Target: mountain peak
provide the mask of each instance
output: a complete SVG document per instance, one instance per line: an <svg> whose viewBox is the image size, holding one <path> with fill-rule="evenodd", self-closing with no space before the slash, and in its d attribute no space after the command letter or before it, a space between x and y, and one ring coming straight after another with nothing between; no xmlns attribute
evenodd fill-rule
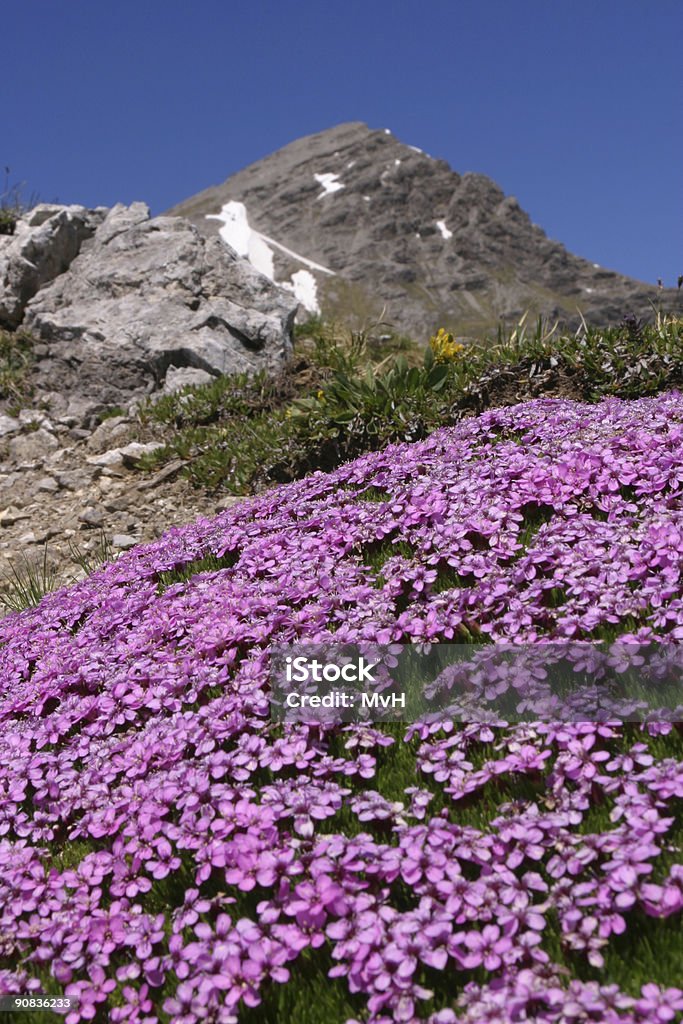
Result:
<svg viewBox="0 0 683 1024"><path fill-rule="evenodd" d="M614 321L629 313L648 315L652 303L671 296L571 254L558 242L549 239L511 196L483 174L458 174L445 161L431 158L417 147L398 141L388 128L372 129L362 121L344 123L297 140L168 211L189 218L203 234L218 234L266 275L294 293L308 312L359 322L382 315L400 331L423 338L440 325L463 334L494 330L502 319L516 319L527 310L572 323L584 317L590 322Z"/></svg>

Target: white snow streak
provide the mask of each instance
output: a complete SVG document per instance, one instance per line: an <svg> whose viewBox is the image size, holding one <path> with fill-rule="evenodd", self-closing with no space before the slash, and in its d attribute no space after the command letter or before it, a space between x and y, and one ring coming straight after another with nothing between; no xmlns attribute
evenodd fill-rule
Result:
<svg viewBox="0 0 683 1024"><path fill-rule="evenodd" d="M436 226L437 226L441 234L444 239L448 239L452 237L453 233L448 229L444 220L436 221Z"/></svg>
<svg viewBox="0 0 683 1024"><path fill-rule="evenodd" d="M214 219L223 223L219 231L221 238L241 256L247 259L255 269L284 289L293 292L298 301L310 312L319 314L320 310L317 299L317 286L314 276L307 270L300 270L292 274L289 282L275 282L273 245L296 261L322 273L334 276L335 272L297 253L271 238L250 227L246 207L243 203L232 200L222 206L220 214L214 215L206 215L208 219Z"/></svg>
<svg viewBox="0 0 683 1024"><path fill-rule="evenodd" d="M314 270L334 276L336 272L305 257L299 254L273 239L265 235L261 235L264 241L276 247L297 261L304 264Z"/></svg>
<svg viewBox="0 0 683 1024"><path fill-rule="evenodd" d="M331 194L345 187L344 184L338 181L339 175L330 173L320 174L315 173L314 176L315 180L319 182L322 187L323 191L319 194L318 199L323 198L326 194Z"/></svg>

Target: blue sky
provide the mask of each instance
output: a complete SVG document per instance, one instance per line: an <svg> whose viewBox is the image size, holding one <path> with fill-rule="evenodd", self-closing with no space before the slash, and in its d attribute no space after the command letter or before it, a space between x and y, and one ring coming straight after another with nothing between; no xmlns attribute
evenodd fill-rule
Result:
<svg viewBox="0 0 683 1024"><path fill-rule="evenodd" d="M8 5L2 16L2 118L0 165L43 199L102 206L144 198L156 214L298 137L350 120L362 120L449 162L455 170L484 172L518 200L535 222L577 254L646 281L673 284L683 269L683 155L681 57L683 6L679 0L326 0L115 0L25 0Z"/></svg>

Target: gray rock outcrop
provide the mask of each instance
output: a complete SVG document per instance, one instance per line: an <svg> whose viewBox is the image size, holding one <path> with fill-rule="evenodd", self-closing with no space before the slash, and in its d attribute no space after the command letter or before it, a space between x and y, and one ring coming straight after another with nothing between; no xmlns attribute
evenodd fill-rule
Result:
<svg viewBox="0 0 683 1024"><path fill-rule="evenodd" d="M127 405L133 397L159 389L172 369L190 368L215 377L224 373L279 368L291 351L291 330L297 306L295 298L278 288L219 239L205 237L186 220L163 217L151 218L146 204L89 211L81 207L39 207L17 225L15 236L0 239L0 326L26 329L40 343L41 355L33 377L38 390L51 393L57 415L79 422L110 404Z"/></svg>
<svg viewBox="0 0 683 1024"><path fill-rule="evenodd" d="M58 206L50 204L39 204L18 221L13 236L0 236L0 327L15 328L21 323L27 303L41 288L67 269L78 254L83 242L92 236L106 214L106 209L88 210L81 206Z"/></svg>
<svg viewBox="0 0 683 1024"><path fill-rule="evenodd" d="M626 314L652 318L652 305L680 309L680 296L672 289L659 290L572 255L558 242L548 238L511 197L483 174L457 174L449 165L397 140L388 130L371 130L363 123L349 123L299 140L174 207L169 213L189 218L205 235L229 237L232 227L242 239L249 228L249 258L264 261L264 245L270 246L275 280L284 281L297 273L314 276L321 312L332 317L364 319L382 314L400 330L423 340L439 325L463 334L494 330L501 317L510 320L528 310L559 318L567 325L577 325L581 316L594 323L616 323Z"/></svg>

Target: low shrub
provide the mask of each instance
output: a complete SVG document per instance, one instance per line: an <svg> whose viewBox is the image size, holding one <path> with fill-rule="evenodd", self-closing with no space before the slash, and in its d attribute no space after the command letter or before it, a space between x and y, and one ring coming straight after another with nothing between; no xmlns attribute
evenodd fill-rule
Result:
<svg viewBox="0 0 683 1024"><path fill-rule="evenodd" d="M602 330L585 327L573 335L562 335L539 319L532 330L524 319L508 334L499 333L497 340L460 342L441 329L425 349L405 350L405 339L371 333L345 332L317 321L301 339L301 347L291 365L277 377L239 375L220 378L210 384L163 398L143 409L141 417L166 444L142 464L150 470L175 457L186 461L186 473L196 486L242 494L298 478L316 469L329 470L353 457L397 441L419 440L440 426L455 423L467 415L541 396L566 397L592 401L611 395L628 398L644 397L683 384L683 319L658 317L655 323L646 325L627 320L618 326Z"/></svg>

